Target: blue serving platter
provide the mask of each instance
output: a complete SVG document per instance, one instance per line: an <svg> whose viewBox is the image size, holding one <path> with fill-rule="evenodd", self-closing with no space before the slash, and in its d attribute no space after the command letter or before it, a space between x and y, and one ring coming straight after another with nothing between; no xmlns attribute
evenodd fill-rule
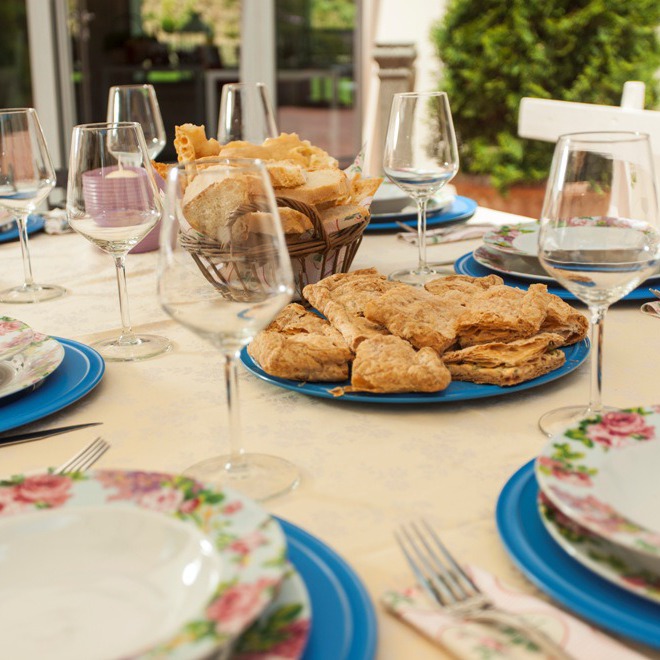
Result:
<svg viewBox="0 0 660 660"><path fill-rule="evenodd" d="M245 347L241 352L241 361L248 370L261 379L282 388L317 397L333 399L339 402L346 401L381 404L409 404L453 402L507 395L540 386L569 374L582 364L588 355L590 346L588 338L576 344L562 348L566 356L566 361L562 366L537 378L515 385L507 387L459 381L452 381L444 391L428 393L376 394L361 392L347 392L339 396L333 391L337 388L350 386L350 381L326 383L302 382L275 377L268 374L254 361Z"/></svg>

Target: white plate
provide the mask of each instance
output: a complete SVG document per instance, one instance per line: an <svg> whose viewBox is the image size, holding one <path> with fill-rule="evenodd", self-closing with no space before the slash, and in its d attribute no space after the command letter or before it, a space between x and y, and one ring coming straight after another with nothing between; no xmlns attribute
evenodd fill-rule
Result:
<svg viewBox="0 0 660 660"><path fill-rule="evenodd" d="M540 518L547 531L563 550L577 561L590 570L616 585L649 600L660 603L660 568L650 559L611 543L581 526L565 516L540 491L538 501Z"/></svg>
<svg viewBox="0 0 660 660"><path fill-rule="evenodd" d="M509 275L527 280L543 282L555 282L542 267L536 257L525 257L489 249L491 248L483 244L473 252L473 258L481 265L491 270L505 275Z"/></svg>
<svg viewBox="0 0 660 660"><path fill-rule="evenodd" d="M0 316L0 361L5 360L22 351L29 346L32 341L34 333L32 329L22 321L6 316Z"/></svg>
<svg viewBox="0 0 660 660"><path fill-rule="evenodd" d="M406 193L397 185L389 181L383 181L380 185L374 196L370 207L372 214L398 213L410 203L410 196Z"/></svg>
<svg viewBox="0 0 660 660"><path fill-rule="evenodd" d="M648 408L629 409L597 416L584 420L576 427L567 429L563 434L553 437L544 447L535 463L535 472L541 489L554 505L578 524L612 542L656 559L660 570L660 508L658 504L658 477L660 473L660 405Z"/></svg>
<svg viewBox="0 0 660 660"><path fill-rule="evenodd" d="M21 353L14 355L11 359L0 362L0 399L7 397L27 389L38 386L51 374L57 369L62 362L65 354L64 347L57 341L40 333L34 333L30 345Z"/></svg>
<svg viewBox="0 0 660 660"><path fill-rule="evenodd" d="M508 254L526 257L538 257L538 239L539 223L535 222L510 225L504 225L486 234L483 239L485 244L492 250Z"/></svg>
<svg viewBox="0 0 660 660"><path fill-rule="evenodd" d="M376 211L377 207L373 207L373 201L370 207L371 217L371 222L401 220L417 218L417 206L408 196L408 202L397 211L393 212ZM434 215L438 214L452 205L456 198L456 188L452 185L446 185L438 194L429 200L427 210L428 215Z"/></svg>
<svg viewBox="0 0 660 660"><path fill-rule="evenodd" d="M5 657L93 660L103 658L201 658L232 643L260 614L273 598L284 575L285 538L278 523L257 505L232 489L214 490L186 477L144 472L100 471L67 475L43 474L0 481L0 637Z"/></svg>

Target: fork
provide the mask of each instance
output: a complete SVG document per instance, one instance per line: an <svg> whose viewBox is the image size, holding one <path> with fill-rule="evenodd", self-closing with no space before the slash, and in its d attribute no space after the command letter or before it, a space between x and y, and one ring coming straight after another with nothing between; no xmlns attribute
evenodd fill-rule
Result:
<svg viewBox="0 0 660 660"><path fill-rule="evenodd" d="M101 437L97 438L66 462L58 467L54 471L55 474L63 474L73 472L81 472L88 469L110 448L110 444Z"/></svg>
<svg viewBox="0 0 660 660"><path fill-rule="evenodd" d="M461 619L507 626L516 630L541 650L556 660L571 660L571 656L543 632L517 615L497 608L477 586L451 555L436 533L426 521L421 520L422 530L416 523L411 523L408 529L403 525L399 533L395 532L395 537L418 583L433 603L444 611Z"/></svg>

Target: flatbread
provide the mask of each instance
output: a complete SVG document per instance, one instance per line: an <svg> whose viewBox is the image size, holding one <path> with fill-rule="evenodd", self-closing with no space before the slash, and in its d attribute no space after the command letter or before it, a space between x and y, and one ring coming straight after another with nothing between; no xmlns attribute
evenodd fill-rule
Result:
<svg viewBox="0 0 660 660"><path fill-rule="evenodd" d="M325 320L296 303L292 303L283 309L270 325L256 336L248 346L248 352L266 373L277 377L310 382L329 382L348 379L349 365L353 355L340 333Z"/></svg>
<svg viewBox="0 0 660 660"><path fill-rule="evenodd" d="M450 373L435 351L429 348L424 348L416 352L409 342L391 335L372 338L364 341L358 347L352 369L351 386L344 391L361 391L377 393L434 392L444 390L451 381Z"/></svg>

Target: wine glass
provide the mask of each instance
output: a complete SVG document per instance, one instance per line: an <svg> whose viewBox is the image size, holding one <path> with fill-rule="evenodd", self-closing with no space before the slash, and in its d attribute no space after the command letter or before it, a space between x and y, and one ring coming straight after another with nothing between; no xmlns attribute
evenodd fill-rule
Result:
<svg viewBox="0 0 660 660"><path fill-rule="evenodd" d="M74 230L114 258L116 268L122 329L119 336L101 340L92 344L105 359L115 361L132 361L150 358L170 349L170 341L160 336L134 333L131 327L126 283L125 260L127 252L141 241L162 216L163 209L141 126L135 122L80 124L73 129L70 157L66 210L69 223Z"/></svg>
<svg viewBox="0 0 660 660"><path fill-rule="evenodd" d="M406 269L389 274L389 279L419 286L438 276L438 272L429 267L426 260L426 217L428 201L456 175L459 167L459 157L451 113L447 94L443 92L413 92L395 94L392 103L384 152L384 170L388 177L416 202L418 219L418 264L416 269Z"/></svg>
<svg viewBox="0 0 660 660"><path fill-rule="evenodd" d="M28 243L27 218L49 194L56 184L56 177L39 120L34 108L0 109L0 206L14 216L17 223L21 247L24 273L24 283L20 286L0 292L0 302L11 303L34 303L59 297L66 293L65 288L55 285L36 284L33 277Z"/></svg>
<svg viewBox="0 0 660 660"><path fill-rule="evenodd" d="M591 319L591 393L588 405L566 407L551 411L540 417L539 426L549 436L579 423L581 419L599 415L607 410L602 403L602 350L604 317L609 306L626 295L656 270L660 261L660 232L653 162L648 135L634 132L579 132L561 136L556 144L542 211L538 243L538 254L541 264L550 275L588 306Z"/></svg>
<svg viewBox="0 0 660 660"><path fill-rule="evenodd" d="M299 477L297 468L283 458L244 451L239 420L236 365L241 349L278 314L290 300L294 290L294 280L288 251L282 231L270 178L262 162L253 160L216 158L179 165L170 172L168 183L168 211L162 222L158 287L161 305L172 318L208 341L223 355L228 417L229 453L204 460L189 468L185 474L218 485L231 485L258 501L289 491L297 485Z"/></svg>
<svg viewBox="0 0 660 660"><path fill-rule="evenodd" d="M235 83L225 84L222 89L218 123L218 141L222 144L239 140L261 145L265 139L278 137L277 125L265 83L256 83Z"/></svg>
<svg viewBox="0 0 660 660"><path fill-rule="evenodd" d="M139 123L143 131L150 159L155 159L166 145L166 135L157 97L154 88L150 83L140 85L121 85L111 87L109 91L107 110L107 122L121 122L126 121Z"/></svg>

